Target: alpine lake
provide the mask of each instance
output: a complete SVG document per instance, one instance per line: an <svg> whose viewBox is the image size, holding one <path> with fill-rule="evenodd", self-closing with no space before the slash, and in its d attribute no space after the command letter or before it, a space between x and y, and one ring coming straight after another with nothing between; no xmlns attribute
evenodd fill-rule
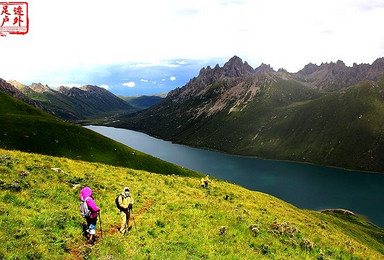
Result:
<svg viewBox="0 0 384 260"><path fill-rule="evenodd" d="M189 147L158 139L139 132L123 129L101 126L85 126L87 128L113 139L130 147L166 161L221 179L237 184L251 190L258 191L272 195L296 206L296 207L314 210L333 209L347 209L365 218L384 229L384 174L360 172L301 163L268 160L230 155L222 153Z"/></svg>

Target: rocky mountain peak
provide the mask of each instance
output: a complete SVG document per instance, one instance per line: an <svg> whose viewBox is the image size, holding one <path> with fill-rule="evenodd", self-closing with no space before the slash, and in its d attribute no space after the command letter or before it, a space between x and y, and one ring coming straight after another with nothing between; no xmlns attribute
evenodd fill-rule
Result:
<svg viewBox="0 0 384 260"><path fill-rule="evenodd" d="M68 91L69 93L70 88L65 86L60 86L56 88L56 91L62 94L67 95Z"/></svg>
<svg viewBox="0 0 384 260"><path fill-rule="evenodd" d="M384 70L384 57L382 57L377 59L373 62L371 67L372 71L379 72L383 72Z"/></svg>
<svg viewBox="0 0 384 260"><path fill-rule="evenodd" d="M225 63L222 69L225 76L230 77L241 77L246 76L253 73L253 69L247 62L243 62L242 59L237 56L233 56L229 61Z"/></svg>
<svg viewBox="0 0 384 260"><path fill-rule="evenodd" d="M342 67L346 67L345 63L341 60L338 60L336 63L336 65Z"/></svg>
<svg viewBox="0 0 384 260"><path fill-rule="evenodd" d="M57 91L67 96L72 97L83 96L84 93L86 93L85 91L80 89L80 88L75 87L71 87L61 86L57 88Z"/></svg>
<svg viewBox="0 0 384 260"><path fill-rule="evenodd" d="M303 75L309 75L313 73L319 69L319 66L315 64L311 63L307 63L309 64L305 65L303 69L298 72L298 74Z"/></svg>
<svg viewBox="0 0 384 260"><path fill-rule="evenodd" d="M81 89L81 90L89 92L98 93L108 93L106 92L110 93L110 92L104 89L94 85L86 85L79 88Z"/></svg>
<svg viewBox="0 0 384 260"><path fill-rule="evenodd" d="M254 70L254 72L258 74L261 73L266 73L275 72L272 67L268 64L266 64L262 63L261 65Z"/></svg>
<svg viewBox="0 0 384 260"><path fill-rule="evenodd" d="M12 85L19 90L23 92L24 91L27 89L29 89L28 86L25 85L15 80L11 80L7 81L7 82Z"/></svg>
<svg viewBox="0 0 384 260"><path fill-rule="evenodd" d="M33 84L29 86L29 88L36 92L40 93L51 92L52 90L49 86L41 84L42 83L33 83Z"/></svg>

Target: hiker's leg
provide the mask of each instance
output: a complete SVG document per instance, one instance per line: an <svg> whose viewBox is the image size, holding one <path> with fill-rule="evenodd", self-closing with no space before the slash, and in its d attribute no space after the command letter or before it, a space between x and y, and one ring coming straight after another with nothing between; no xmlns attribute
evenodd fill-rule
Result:
<svg viewBox="0 0 384 260"><path fill-rule="evenodd" d="M96 234L96 226L97 218L91 218L89 222L90 223L89 228L89 232L90 236L88 240L88 242L93 242L94 235Z"/></svg>
<svg viewBox="0 0 384 260"><path fill-rule="evenodd" d="M86 231L85 229L86 235L87 240L90 236L90 227L91 223L90 222L90 218L86 218L86 223L87 221L86 227Z"/></svg>
<svg viewBox="0 0 384 260"><path fill-rule="evenodd" d="M126 220L126 215L124 211L122 209L120 212L121 223L120 232L124 234L125 230Z"/></svg>

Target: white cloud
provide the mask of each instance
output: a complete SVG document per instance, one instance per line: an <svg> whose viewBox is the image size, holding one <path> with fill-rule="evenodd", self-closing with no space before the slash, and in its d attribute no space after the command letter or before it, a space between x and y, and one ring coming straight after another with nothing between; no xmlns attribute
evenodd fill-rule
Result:
<svg viewBox="0 0 384 260"><path fill-rule="evenodd" d="M162 81L166 81L165 77L164 79L163 77Z"/></svg>
<svg viewBox="0 0 384 260"><path fill-rule="evenodd" d="M98 87L103 88L107 90L110 90L110 87L108 85L104 84L103 84Z"/></svg>
<svg viewBox="0 0 384 260"><path fill-rule="evenodd" d="M176 77L175 76L171 76L169 79L172 81L175 81L176 79Z"/></svg>
<svg viewBox="0 0 384 260"><path fill-rule="evenodd" d="M142 63L136 64L136 67L140 68L149 67L166 67L175 68L181 66L178 64L163 63L157 62L153 62L155 63Z"/></svg>
<svg viewBox="0 0 384 260"><path fill-rule="evenodd" d="M49 84L48 85L48 86L54 89L56 89L61 86L64 86L70 88L74 87L79 88L83 86L81 84L73 83L51 83Z"/></svg>
<svg viewBox="0 0 384 260"><path fill-rule="evenodd" d="M131 88L135 86L136 85L135 82L131 81L130 82L126 82L121 85L126 86Z"/></svg>
<svg viewBox="0 0 384 260"><path fill-rule="evenodd" d="M141 82L145 82L146 83L150 81L146 79L145 79L140 79Z"/></svg>
<svg viewBox="0 0 384 260"><path fill-rule="evenodd" d="M158 83L155 81L151 82L155 85Z"/></svg>
<svg viewBox="0 0 384 260"><path fill-rule="evenodd" d="M283 67L292 72L300 69L309 62L319 63L341 59L348 63L372 62L377 58L383 56L384 34L378 32L377 25L384 24L384 10L382 0L331 0L315 1L293 0L258 1L234 0L211 0L177 1L173 0L123 1L113 0L100 5L91 0L75 1L76 0L56 1L54 6L51 0L39 0L30 3L29 17L32 26L26 35L12 35L1 38L1 49L18 51L1 52L0 77L22 81L39 82L70 82L74 76L81 77L70 72L101 65L134 63L138 67L154 67L158 66L175 67L183 65L185 60L191 59L204 60L215 58L229 58L236 54L255 68L263 62L278 68ZM215 24L220 20L220 25L213 30L208 24ZM81 19L68 19L68 14ZM180 62L166 63L167 60L179 60ZM154 44L153 39L163 39ZM130 19L126 19L128 10ZM89 68L89 73L95 71ZM125 33L120 32L124 28Z"/></svg>

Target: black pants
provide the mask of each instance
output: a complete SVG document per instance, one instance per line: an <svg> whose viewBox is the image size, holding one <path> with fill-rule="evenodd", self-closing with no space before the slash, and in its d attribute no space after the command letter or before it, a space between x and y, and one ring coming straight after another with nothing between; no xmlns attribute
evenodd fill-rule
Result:
<svg viewBox="0 0 384 260"><path fill-rule="evenodd" d="M87 224L87 229L88 227L87 232L92 235L96 234L95 233L97 220L97 217L93 218L86 218Z"/></svg>

